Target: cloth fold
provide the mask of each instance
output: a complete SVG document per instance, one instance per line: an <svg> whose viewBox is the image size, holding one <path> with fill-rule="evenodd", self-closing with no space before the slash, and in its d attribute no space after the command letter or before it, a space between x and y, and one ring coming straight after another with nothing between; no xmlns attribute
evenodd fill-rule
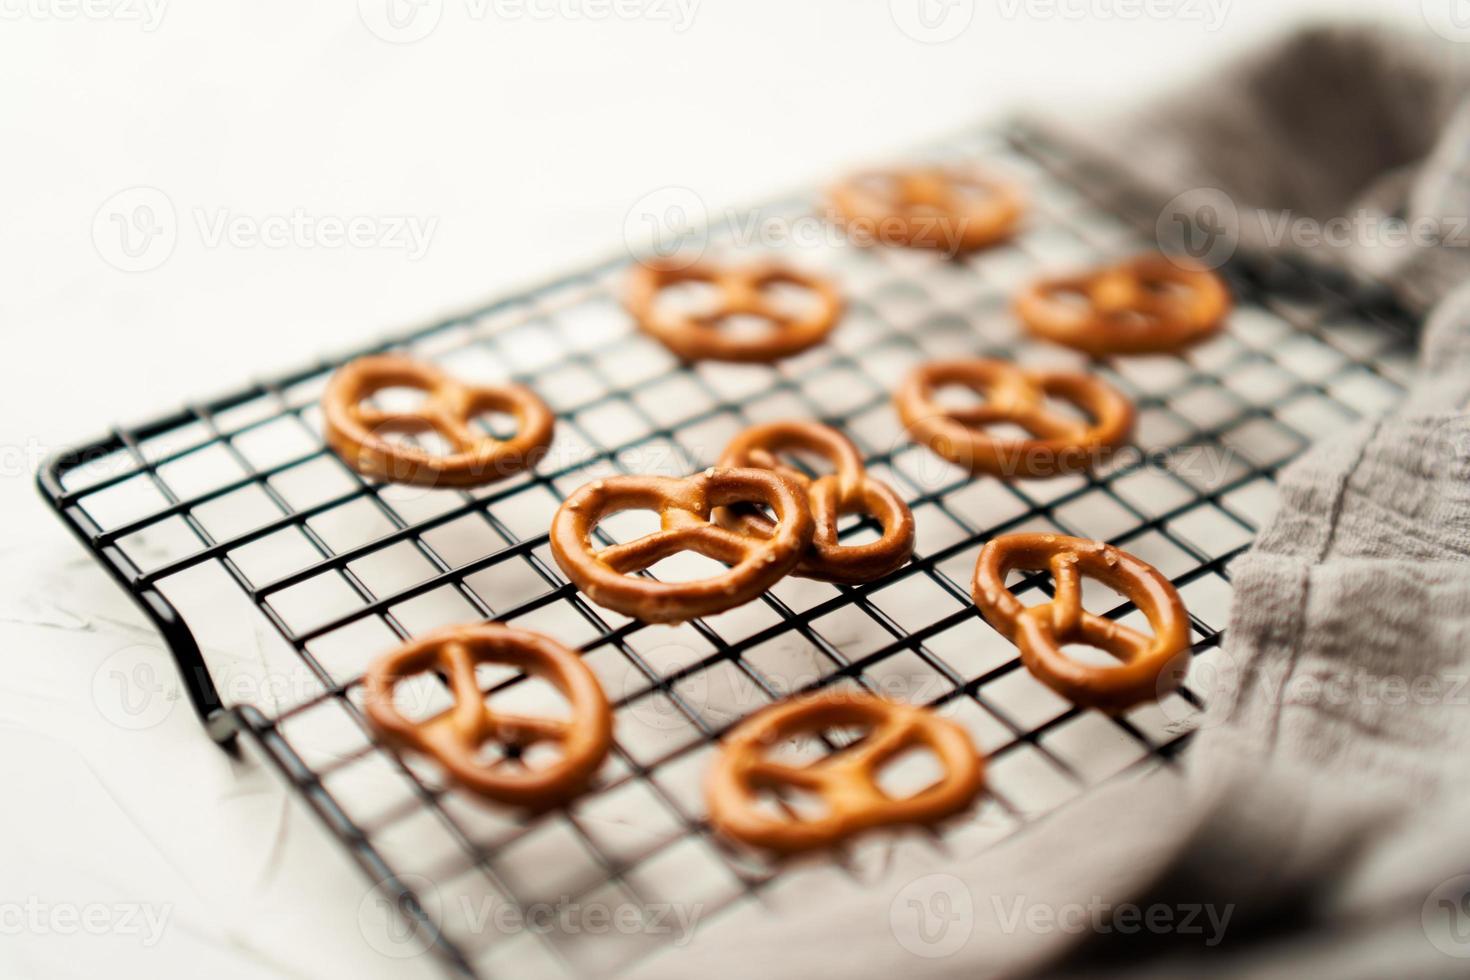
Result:
<svg viewBox="0 0 1470 980"><path fill-rule="evenodd" d="M1359 241L1307 249L1265 240L1267 215L1324 221L1359 209L1450 226L1470 213L1470 58L1453 46L1362 28L1312 28L1166 100L1087 130L1047 124L1079 152L1131 173L1160 206L1182 192L1210 187L1262 221L1241 221L1238 248L1304 251L1311 259L1383 281L1412 309L1427 312L1417 379L1396 409L1315 446L1280 474L1278 514L1231 570L1235 598L1224 647L1213 660L1207 712L1179 767L1108 785L973 858L937 864L911 860L853 900L655 957L633 971L641 978L966 977L1089 976L1144 977L1460 977L1470 973L1470 539L1470 309L1470 237L1390 249ZM940 955L920 957L897 938L892 909L916 882L936 874L969 896L968 937ZM1062 928L1066 914L1079 911L1086 928Z"/></svg>
<svg viewBox="0 0 1470 980"><path fill-rule="evenodd" d="M1470 84L1470 62L1463 45L1364 24L1308 27L1152 104L1097 122L1079 124L1067 117L1045 116L1034 121L1049 137L1132 178L1127 207L1146 200L1162 234L1183 228L1211 243L1210 260L1224 260L1236 248L1292 254L1386 283L1403 305L1424 314L1470 275L1470 111L1463 101ZM1382 218L1398 219L1399 225L1380 225ZM1451 248L1424 247L1446 240Z"/></svg>

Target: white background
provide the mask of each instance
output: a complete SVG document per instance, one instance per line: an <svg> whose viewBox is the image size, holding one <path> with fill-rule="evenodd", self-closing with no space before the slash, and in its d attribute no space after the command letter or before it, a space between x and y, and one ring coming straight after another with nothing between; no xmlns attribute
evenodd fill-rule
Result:
<svg viewBox="0 0 1470 980"><path fill-rule="evenodd" d="M0 766L8 799L0 813L0 931L5 901L172 905L164 940L148 949L132 936L0 935L0 973L7 975L292 975L319 974L348 955L321 930L351 947L360 883L333 854L319 875L298 870L326 846L308 822L290 812L273 775L224 759L182 709L142 733L122 730L101 718L90 691L99 663L130 645L157 648L139 618L38 503L29 481L42 454L131 420L479 302L511 287L622 250L628 210L644 195L670 185L691 188L712 211L827 176L985 117L1031 104L1080 113L1163 88L1311 12L1376 14L1423 30L1419 0L1357 4L1276 0L923 0L935 31L914 28L912 0L647 0L643 18L578 17L557 0L498 6L491 0L394 0L401 30L386 20L388 0L260 0L250 3L115 0L0 0L0 249L4 411L0 413L0 658ZM317 221L407 217L433 230L421 257L398 247L209 241L211 223L233 217L247 227L296 212ZM144 271L119 270L118 202L165 203L151 224L174 236L173 250L143 252ZM357 972L405 974L404 967L357 948Z"/></svg>

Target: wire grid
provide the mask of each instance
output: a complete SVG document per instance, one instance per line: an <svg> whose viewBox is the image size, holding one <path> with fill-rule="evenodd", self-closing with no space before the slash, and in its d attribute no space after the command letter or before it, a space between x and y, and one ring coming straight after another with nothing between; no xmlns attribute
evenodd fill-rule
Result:
<svg viewBox="0 0 1470 980"><path fill-rule="evenodd" d="M1072 706L1035 681L972 606L968 583L979 546L1001 532L1047 530L1107 540L1151 562L1174 581L1190 610L1198 679L1219 647L1229 605L1228 561L1246 547L1273 505L1275 471L1312 441L1394 401L1409 370L1409 334L1399 319L1296 269L1226 270L1239 304L1224 335L1183 355L1094 361L1025 340L1007 313L1010 294L1034 275L1147 250L1151 242L1085 196L1106 178L1091 170L1077 183L1069 160L1035 144L986 130L947 141L930 156L981 160L1028 183L1033 210L1017 241L953 263L919 251L823 246L793 257L840 280L850 308L827 345L774 366L682 365L635 330L615 300L626 264L616 262L389 344L475 382L511 378L534 387L558 413L556 444L538 472L470 492L378 486L345 469L323 446L316 400L338 358L65 453L42 486L80 537L162 626L173 626L169 581L207 564L221 568L309 671L313 689L285 704L224 705L229 721L264 750L455 974L519 976L605 969L655 950L671 936L651 922L665 906L697 910L701 931L793 907L815 887L824 900L871 877L896 838L872 838L831 855L778 864L711 833L698 785L721 733L753 710L786 694L841 683L929 705L966 727L987 756L987 795L974 814L897 838L904 845L953 855L996 839L1118 773L1171 765L1201 704L1193 681L1168 699L1111 717ZM845 431L863 450L870 473L896 487L913 508L919 536L914 561L880 582L844 588L787 577L754 604L679 626L647 626L593 605L567 584L548 554L546 527L565 494L611 472L689 473L712 463L734 431L760 420L816 417ZM483 618L541 630L581 649L616 705L616 747L591 791L569 807L531 818L488 806L452 788L432 763L379 745L359 711L361 668L376 654L437 625ZM921 359L974 355L1088 367L1135 399L1141 455L1123 455L1093 474L1006 482L964 474L905 440L888 400L896 380ZM640 930L495 929L469 920L488 901L524 911L559 900L638 910ZM1084 593L1090 608L1123 619L1139 614L1105 589ZM164 629L186 673L199 658L188 629ZM812 210L807 195L766 206L758 214L796 219ZM520 677L487 677L492 703L530 689ZM1013 586L1024 602L1039 601L1050 580L1037 574ZM218 696L205 675L193 692L207 712ZM843 540L873 536L873 526L849 518ZM427 710L446 704L442 689L417 692ZM613 537L642 532L609 524Z"/></svg>

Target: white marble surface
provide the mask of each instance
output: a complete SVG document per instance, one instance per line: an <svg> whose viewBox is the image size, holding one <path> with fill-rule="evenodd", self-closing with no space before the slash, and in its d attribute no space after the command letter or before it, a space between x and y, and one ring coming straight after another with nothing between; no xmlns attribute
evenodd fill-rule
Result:
<svg viewBox="0 0 1470 980"><path fill-rule="evenodd" d="M814 178L1021 102L1111 98L1152 87L1304 11L1343 5L1234 0L1218 32L1194 20L1045 17L1026 5L980 3L967 30L949 44L923 44L899 30L886 1L703 0L684 32L661 20L595 23L575 18L475 18L482 5L444 0L437 29L414 44L388 44L364 26L379 15L373 2L164 4L156 24L126 19L147 6L103 2L79 15L62 0L3 5L0 185L0 322L6 342L0 435L0 658L0 763L7 798L0 825L0 973L12 976L433 976L428 963L379 956L357 928L363 880L258 760L231 760L202 736L155 634L38 501L30 481L42 455L102 430L435 315L622 247L625 215L643 195L672 184L693 189L711 210ZM298 211L312 220L411 217L433 230L420 257L396 247L330 247L302 238L276 245L212 236L221 219L242 219L245 230ZM162 195L176 217L173 252L144 271L121 271L106 202L138 185ZM141 716L119 710L115 671L157 680L156 698ZM248 656L258 639L245 630L227 655Z"/></svg>

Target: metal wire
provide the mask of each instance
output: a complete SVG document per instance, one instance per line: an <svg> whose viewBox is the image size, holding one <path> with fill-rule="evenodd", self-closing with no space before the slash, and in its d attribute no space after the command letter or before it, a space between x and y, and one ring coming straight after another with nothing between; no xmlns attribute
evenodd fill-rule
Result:
<svg viewBox="0 0 1470 980"><path fill-rule="evenodd" d="M1136 400L1145 455L1123 458L1087 476L1007 483L954 471L900 437L887 399L898 374L917 360L960 354L1056 360L1057 352L1025 340L1005 307L1014 286L1047 269L1146 250L1147 236L1088 197L1106 177L1041 145L987 131L949 140L938 155L983 158L1028 180L1035 214L1017 243L956 262L902 250L836 248L805 256L841 278L850 310L829 344L771 369L681 365L633 329L614 301L623 265L615 262L380 346L440 360L452 371L499 371L540 391L558 409L558 442L539 471L480 491L407 493L367 482L339 465L322 444L314 398L328 374L351 353L64 452L40 476L43 493L87 547L163 631L201 717L222 743L242 733L302 795L428 947L457 975L522 975L537 963L577 971L645 954L667 938L645 920L664 903L698 904L702 927L781 906L780 889L815 870L860 883L866 871L863 846L814 864L779 865L712 835L691 784L723 732L748 712L791 691L854 683L935 706L968 726L988 753L989 795L977 814L919 836L916 846L945 850L979 826L987 838L1008 832L1116 773L1172 764L1201 702L1193 683L1168 702L1109 718L1065 704L1032 680L971 606L967 577L980 544L1011 529L1040 528L1106 539L1159 565L1185 595L1200 664L1221 646L1229 560L1246 546L1268 510L1275 471L1319 436L1392 400L1408 367L1409 333L1404 319L1307 270L1280 265L1226 269L1239 306L1225 337L1181 356L1095 362L1090 367ZM668 629L626 620L586 601L547 558L545 519L569 490L606 472L688 472L713 462L729 432L767 417L820 418L853 436L872 470L910 501L921 533L915 560L881 582L844 588L787 580L748 609ZM525 820L464 798L424 760L401 757L374 740L355 702L359 677L319 653L369 634L386 643L422 632L415 603L534 627L578 644L616 701L618 746L595 788L569 808ZM164 594L171 579L212 563L267 620L320 688L279 711L221 699L185 619ZM628 905L646 916L636 937L574 934L563 928L497 930L464 918L470 897L523 913L550 898ZM801 196L762 208L759 215L795 218L811 210ZM313 621L301 619L328 591L341 606ZM324 756L311 733L326 727L345 733ZM255 550L296 554L263 574ZM490 682L488 696L513 696L522 677ZM861 521L849 521L844 538L873 531ZM1050 589L1043 574L1014 587Z"/></svg>

